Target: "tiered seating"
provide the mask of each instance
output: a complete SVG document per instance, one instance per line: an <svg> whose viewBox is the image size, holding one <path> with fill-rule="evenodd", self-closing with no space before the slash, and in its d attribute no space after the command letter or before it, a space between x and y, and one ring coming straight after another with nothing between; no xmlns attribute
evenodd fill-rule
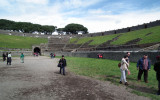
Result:
<svg viewBox="0 0 160 100"><path fill-rule="evenodd" d="M64 46L65 46L68 41L68 39L66 38L55 38L51 37L48 41L48 52L62 51L63 51Z"/></svg>
<svg viewBox="0 0 160 100"><path fill-rule="evenodd" d="M64 47L64 51L70 52L75 50L81 46L80 44L67 44L65 48Z"/></svg>
<svg viewBox="0 0 160 100"><path fill-rule="evenodd" d="M81 45L78 49L78 51L89 51L93 49L94 47L95 49L95 45L89 45L92 41L93 40L89 41Z"/></svg>

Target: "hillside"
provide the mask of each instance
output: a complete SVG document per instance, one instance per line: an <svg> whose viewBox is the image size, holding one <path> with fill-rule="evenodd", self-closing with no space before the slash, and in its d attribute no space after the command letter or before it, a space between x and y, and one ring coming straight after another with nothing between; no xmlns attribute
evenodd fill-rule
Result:
<svg viewBox="0 0 160 100"><path fill-rule="evenodd" d="M48 41L48 39L44 38L40 38L26 37L18 36L8 35L0 34L0 47L3 48L18 48L31 49L32 47L32 45L43 43L47 43Z"/></svg>
<svg viewBox="0 0 160 100"><path fill-rule="evenodd" d="M110 45L122 45L129 44L127 45L134 44L141 44L156 43L160 42L160 26L158 26L154 27L145 29L138 30L125 33L116 34L101 36L91 37L75 38L70 39L70 43L77 44L82 44L86 43L90 41L91 42L87 45L100 45L109 41L111 41ZM111 40L113 39L114 39L112 42ZM113 38L115 38L117 39L115 39Z"/></svg>

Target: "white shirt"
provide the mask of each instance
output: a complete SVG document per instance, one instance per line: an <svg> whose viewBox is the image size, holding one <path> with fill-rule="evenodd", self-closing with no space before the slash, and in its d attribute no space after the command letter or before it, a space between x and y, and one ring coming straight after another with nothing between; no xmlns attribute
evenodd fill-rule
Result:
<svg viewBox="0 0 160 100"><path fill-rule="evenodd" d="M120 69L125 70L129 71L128 70L127 65L129 68L129 65L123 57L121 61L121 65Z"/></svg>
<svg viewBox="0 0 160 100"><path fill-rule="evenodd" d="M11 57L11 54L8 54L8 57Z"/></svg>

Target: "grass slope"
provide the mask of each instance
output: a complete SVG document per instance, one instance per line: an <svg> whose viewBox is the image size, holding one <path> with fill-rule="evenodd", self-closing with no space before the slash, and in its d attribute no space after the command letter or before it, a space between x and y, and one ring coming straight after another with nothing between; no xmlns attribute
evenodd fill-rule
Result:
<svg viewBox="0 0 160 100"><path fill-rule="evenodd" d="M7 48L24 48L29 49L27 48L32 48L32 45L37 44L43 43L47 43L48 41L48 39L42 38L38 38L28 37L16 36L0 34L0 47Z"/></svg>
<svg viewBox="0 0 160 100"><path fill-rule="evenodd" d="M77 44L83 44L91 40L94 40L88 45L98 45L113 39L114 38L119 35L121 35L118 39L110 43L113 45L121 45L125 44L130 41L135 39L139 38L142 40L136 43L139 44L154 43L160 42L160 26L155 26L157 27L153 27L145 29L138 30L125 33L116 34L101 36L91 37L87 37L81 38L75 43ZM72 41L74 41L77 39L73 38L70 41L73 43ZM148 33L152 33L148 35L147 35Z"/></svg>
<svg viewBox="0 0 160 100"><path fill-rule="evenodd" d="M76 44L83 44L91 40L94 40L88 45L98 45L110 40L111 40L119 35L120 34L116 34L112 35L108 35L102 36L92 37L88 37L80 38ZM73 39L69 40L73 43L72 41L76 40L75 39L74 37Z"/></svg>
<svg viewBox="0 0 160 100"><path fill-rule="evenodd" d="M137 30L138 31L133 31L126 33L120 33L122 34L119 38L118 40L112 42L111 44L115 45L119 45L127 43L129 41L139 38L143 39L136 44L140 44L153 43L160 42L160 26L157 26L155 27L145 29ZM148 33L152 33L149 35L147 35Z"/></svg>
<svg viewBox="0 0 160 100"><path fill-rule="evenodd" d="M107 80L112 82L115 84L119 85L120 75L121 75L120 70L117 65L118 65L119 61L116 61L104 59L84 58L74 57L66 57L69 70L79 75L82 75L91 77L102 80ZM154 70L153 71L153 66L151 67L151 71L149 71L149 74L148 79L149 83L144 83L143 78L142 76L142 82L137 82L137 76L138 72L136 68L136 63L130 63L130 65L129 70L131 71L131 75L127 76L127 80L129 83L130 84L128 88L132 88L133 90L132 92L138 95L146 96L153 99L158 100L160 100L160 97L155 95L158 88L158 83L156 79L156 74Z"/></svg>

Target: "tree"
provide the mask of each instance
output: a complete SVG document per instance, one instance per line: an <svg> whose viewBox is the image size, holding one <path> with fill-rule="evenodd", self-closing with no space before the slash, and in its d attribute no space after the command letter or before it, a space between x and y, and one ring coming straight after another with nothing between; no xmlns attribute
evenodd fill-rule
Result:
<svg viewBox="0 0 160 100"><path fill-rule="evenodd" d="M74 34L78 34L79 31L83 31L85 35L86 34L88 33L88 29L82 25L78 24L71 23L71 24L66 25L63 31L65 31L68 35L69 33Z"/></svg>
<svg viewBox="0 0 160 100"><path fill-rule="evenodd" d="M11 30L16 31L20 32L19 31L27 33L32 33L37 31L38 32L42 32L46 34L50 34L55 31L56 26L51 26L45 25L43 26L38 24L34 24L27 22L16 22L4 19L0 19L0 29L7 30Z"/></svg>

